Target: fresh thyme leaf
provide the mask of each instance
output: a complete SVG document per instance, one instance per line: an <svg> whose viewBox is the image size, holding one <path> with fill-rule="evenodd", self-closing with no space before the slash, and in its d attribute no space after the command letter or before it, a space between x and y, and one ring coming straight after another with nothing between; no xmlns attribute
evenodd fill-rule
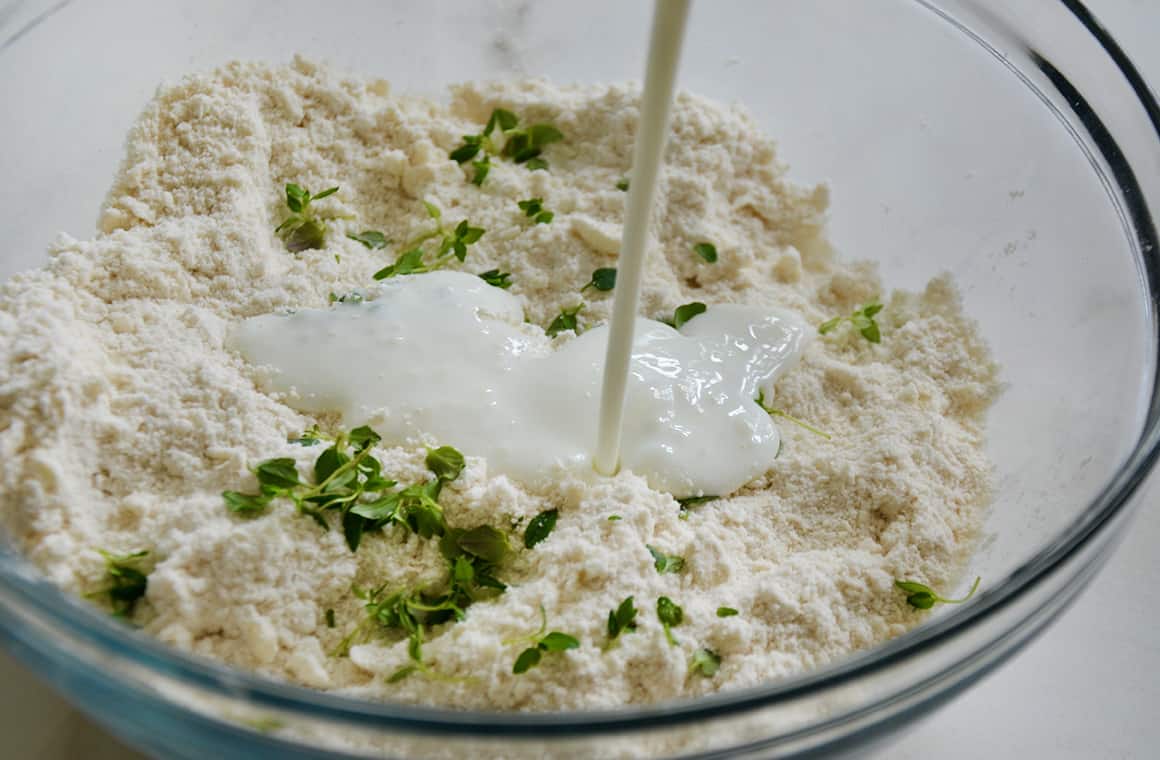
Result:
<svg viewBox="0 0 1160 760"><path fill-rule="evenodd" d="M523 650L517 658L513 666L513 674L522 674L539 663L544 653L557 652L578 648L580 644L579 640L568 634L557 631L544 634L547 626L547 617L541 605L541 615L542 623L540 629L530 636L517 638L516 641L524 641L531 640L533 645Z"/></svg>
<svg viewBox="0 0 1160 760"><path fill-rule="evenodd" d="M400 682L416 672L422 670L419 666L412 664L400 668L387 678L387 683L392 684Z"/></svg>
<svg viewBox="0 0 1160 760"><path fill-rule="evenodd" d="M616 184L616 188L621 191L626 192L630 189L630 180L626 177L619 180Z"/></svg>
<svg viewBox="0 0 1160 760"><path fill-rule="evenodd" d="M537 197L517 202L518 207L522 210L527 217L531 219L537 224L546 224L551 222L554 217L553 212L549 211L544 208L542 199Z"/></svg>
<svg viewBox="0 0 1160 760"><path fill-rule="evenodd" d="M538 647L530 647L522 651L517 658L513 666L512 674L522 674L538 664L542 658L542 652Z"/></svg>
<svg viewBox="0 0 1160 760"><path fill-rule="evenodd" d="M580 644L579 640L570 635L556 631L549 633L540 640L539 644L539 648L546 652L556 652L579 648Z"/></svg>
<svg viewBox="0 0 1160 760"><path fill-rule="evenodd" d="M704 260L709 263L713 263L717 262L718 258L717 250L713 244L708 242L699 242L693 246L694 252Z"/></svg>
<svg viewBox="0 0 1160 760"><path fill-rule="evenodd" d="M637 627L636 620L637 609L635 609L633 596L629 596L620 603L616 609L609 612L607 627L608 636L610 640L614 640L623 632L635 631Z"/></svg>
<svg viewBox="0 0 1160 760"><path fill-rule="evenodd" d="M669 573L680 573L683 569L686 562L683 558L673 555L668 555L650 544L646 546L653 558L655 568L660 574Z"/></svg>
<svg viewBox="0 0 1160 760"><path fill-rule="evenodd" d="M378 271L373 275L373 279L382 280L398 275L403 275L430 271L423 265L423 250L416 248L400 254L395 263Z"/></svg>
<svg viewBox="0 0 1160 760"><path fill-rule="evenodd" d="M740 613L735 609L730 607L722 606L717 608L716 612L716 616L720 618L724 618L738 615Z"/></svg>
<svg viewBox="0 0 1160 760"><path fill-rule="evenodd" d="M441 210L433 204L424 200L423 204L429 217L435 220L440 220L442 216Z"/></svg>
<svg viewBox="0 0 1160 760"><path fill-rule="evenodd" d="M579 334L580 330L577 315L584 309L584 304L582 303L570 309L566 308L562 310L560 314L556 316L545 331L549 337L555 337L561 332L570 330Z"/></svg>
<svg viewBox="0 0 1160 760"><path fill-rule="evenodd" d="M507 289L511 287L511 273L501 271L497 269L493 269L479 274L478 276L490 285L503 289Z"/></svg>
<svg viewBox="0 0 1160 760"><path fill-rule="evenodd" d="M382 232L373 230L367 230L356 234L348 233L347 237L360 243L370 250L385 248L388 242L385 236Z"/></svg>
<svg viewBox="0 0 1160 760"><path fill-rule="evenodd" d="M314 220L305 220L296 226L283 238L286 247L289 252L296 253L306 250L323 248L326 229L324 223Z"/></svg>
<svg viewBox="0 0 1160 760"><path fill-rule="evenodd" d="M312 196L305 188L290 182L285 187L287 208L291 211L291 215L281 222L275 229L275 233L281 237L288 251L295 253L310 249L323 248L327 227L325 220L333 217L318 217L311 205L313 201L330 196L338 191L339 187L331 187Z"/></svg>
<svg viewBox="0 0 1160 760"><path fill-rule="evenodd" d="M142 568L142 561L150 554L146 549L123 555L116 555L103 550L98 550L105 562L105 573L109 585L105 588L87 595L91 597L102 596L107 598L114 615L127 618L132 615L138 601L145 595L148 584L147 574Z"/></svg>
<svg viewBox="0 0 1160 760"><path fill-rule="evenodd" d="M767 406L766 403L763 389L759 389L757 398L754 400L769 416L782 418L798 426L827 440L832 440L831 435L797 418L790 415L783 410ZM781 444L779 441L779 450L775 456L775 460L780 454Z"/></svg>
<svg viewBox="0 0 1160 760"><path fill-rule="evenodd" d="M510 553L510 546L504 533L490 526L484 525L461 532L455 536L455 542L459 549L494 565L502 563Z"/></svg>
<svg viewBox="0 0 1160 760"><path fill-rule="evenodd" d="M534 124L520 129L518 116L506 109L495 108L479 135L463 135L463 143L449 152L449 158L461 165L471 160L474 172L470 182L481 187L490 170L492 156L502 156L526 165L529 170L548 169L548 163L540 157L545 146L563 139L563 134L550 124Z"/></svg>
<svg viewBox="0 0 1160 760"><path fill-rule="evenodd" d="M281 490L294 487L300 484L295 460L288 458L276 458L260 462L255 469L255 474L260 485Z"/></svg>
<svg viewBox="0 0 1160 760"><path fill-rule="evenodd" d="M472 162L472 166L474 170L473 175L470 182L480 188L490 172L491 164L490 156L485 154L481 159Z"/></svg>
<svg viewBox="0 0 1160 760"><path fill-rule="evenodd" d="M907 594L906 602L917 609L929 609L937 604L960 604L969 600L975 593L982 578L977 576L967 595L959 599L948 599L940 596L928 586L917 582L911 581L895 580L895 586Z"/></svg>
<svg viewBox="0 0 1160 760"><path fill-rule="evenodd" d="M680 625L683 620L683 609L666 596L658 597L656 606L658 618L662 624L665 634L670 646L675 646L679 643L672 634L671 628Z"/></svg>
<svg viewBox="0 0 1160 760"><path fill-rule="evenodd" d="M607 517L608 521L618 521L622 520L622 516L614 514Z"/></svg>
<svg viewBox="0 0 1160 760"><path fill-rule="evenodd" d="M692 302L675 308L672 326L678 329L694 317L705 312L707 308L705 304L701 302Z"/></svg>
<svg viewBox="0 0 1160 760"><path fill-rule="evenodd" d="M433 472L439 480L446 483L457 479L465 467L465 460L463 454L451 446L442 446L435 449L429 449L426 458L426 467Z"/></svg>
<svg viewBox="0 0 1160 760"><path fill-rule="evenodd" d="M258 494L248 494L235 491L224 491L222 495L230 511L240 514L255 514L264 512L272 499L271 495L262 493Z"/></svg>
<svg viewBox="0 0 1160 760"><path fill-rule="evenodd" d="M332 629L335 628L336 623L335 618L335 611L331 608L327 608L324 616L327 627Z"/></svg>
<svg viewBox="0 0 1160 760"><path fill-rule="evenodd" d="M691 659L690 671L696 672L705 677L712 677L718 672L721 662L721 656L709 649L705 648L701 648L695 651Z"/></svg>
<svg viewBox="0 0 1160 760"><path fill-rule="evenodd" d="M848 317L838 316L826 321L819 325L818 332L823 335L830 333L844 322L849 322L866 339L872 343L878 343L882 340L880 328L874 317L884 309L884 305L875 300L855 311Z"/></svg>
<svg viewBox="0 0 1160 760"><path fill-rule="evenodd" d="M615 287L617 275L617 268L609 268L599 268L594 271L589 282L581 288L581 293L591 287L599 291L612 291Z"/></svg>
<svg viewBox="0 0 1160 760"><path fill-rule="evenodd" d="M527 549L531 549L537 544L546 539L554 528L558 517L558 510L552 509L540 513L529 522L524 534L524 544Z"/></svg>

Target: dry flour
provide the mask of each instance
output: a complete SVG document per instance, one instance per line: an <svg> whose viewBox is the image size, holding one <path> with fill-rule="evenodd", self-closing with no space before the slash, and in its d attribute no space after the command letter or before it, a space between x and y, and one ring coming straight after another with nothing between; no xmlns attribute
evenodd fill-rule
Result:
<svg viewBox="0 0 1160 760"><path fill-rule="evenodd" d="M509 270L530 321L543 325L576 298L595 267L615 265L625 196L616 186L629 168L639 92L632 86L557 87L541 81L455 87L449 105L392 95L387 82L343 77L299 59L290 66L234 64L162 89L128 137L127 154L91 240L60 239L45 268L15 277L0 290L0 475L3 525L29 557L62 587L84 593L102 585L103 564L95 549L150 551L155 563L135 622L173 646L293 682L370 698L507 709L584 708L646 702L745 686L801 672L903 632L921 620L891 585L900 576L946 586L972 548L989 498L989 465L982 448L982 415L996 391L996 369L948 279L936 279L921 293L883 293L873 264L838 262L822 237L827 190L789 185L772 143L743 111L684 94L677 99L646 269L643 312L657 316L691 300L788 306L815 324L883 294L882 341L875 346L847 328L814 342L801 366L778 384L777 405L833 434L829 441L784 424L785 449L764 477L731 498L697 507L682 521L676 503L632 475L560 482L550 491L531 492L474 460L442 498L451 525L521 525L544 509L559 508L559 524L546 542L519 554L501 573L510 590L431 634L423 650L435 669L460 681L415 677L390 685L385 677L407 662L406 642L388 636L354 648L347 659L327 654L362 616L350 585L413 586L441 581L444 567L434 544L399 531L368 537L355 556L337 530L326 533L282 503L257 520L234 517L223 506L221 490L254 486L247 466L270 456L292 456L305 468L316 452L286 441L313 422L262 390L264 377L226 348L226 334L236 320L282 308L325 305L328 294L365 286L394 253L367 250L341 233L371 228L399 242L425 227L422 199L487 230L464 268ZM558 126L568 139L549 148L550 172L497 162L481 189L446 155L497 106ZM271 231L283 217L283 184L342 188L320 206L349 218L333 223L326 250L290 255ZM553 629L572 633L583 643L519 677L510 672L521 645L503 642L536 630L542 604ZM637 600L639 628L604 652L607 613L629 594ZM425 478L421 449L380 451L389 474L405 483ZM686 617L670 647L654 612L661 594L682 604ZM719 652L723 664L713 679L690 673L690 655L702 646ZM686 559L683 574L657 574L646 543ZM552 224L533 225L515 203L536 195L556 214ZM593 294L583 317L597 323L611 312L608 294ZM709 265L691 251L700 240L715 242L720 261ZM736 607L740 615L719 619L718 606ZM336 610L336 628L324 624L326 609Z"/></svg>

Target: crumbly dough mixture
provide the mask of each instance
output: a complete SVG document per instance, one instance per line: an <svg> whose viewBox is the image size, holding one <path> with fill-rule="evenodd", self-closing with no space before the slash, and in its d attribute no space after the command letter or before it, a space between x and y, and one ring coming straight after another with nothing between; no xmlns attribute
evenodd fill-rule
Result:
<svg viewBox="0 0 1160 760"><path fill-rule="evenodd" d="M249 467L261 459L290 455L305 473L317 452L287 441L313 422L263 390L263 375L227 348L227 331L240 319L278 309L326 305L329 293L365 287L396 251L367 249L344 234L373 228L400 242L429 225L421 200L437 205L451 224L465 218L487 231L462 265L467 271L508 270L531 322L544 325L577 298L595 267L615 266L626 195L615 186L628 173L640 92L631 85L560 87L541 81L457 85L446 105L392 94L386 81L341 76L306 60L286 65L232 64L161 89L128 137L127 155L105 202L96 235L85 241L62 237L44 268L15 277L0 289L0 511L3 527L29 558L62 587L82 594L102 586L104 565L97 551L149 550L153 571L133 622L176 647L291 682L373 699L513 710L588 708L650 702L747 686L802 672L899 634L922 619L891 584L896 577L950 585L974 546L989 499L990 467L983 449L983 416L997 389L996 368L948 278L936 278L920 293L884 292L872 263L839 261L824 240L827 189L790 185L772 143L744 111L685 93L677 99L645 275L643 313L657 317L686 302L767 304L794 309L815 324L882 296L882 342L874 345L846 326L814 342L801 365L777 386L776 405L832 434L832 441L783 423L784 449L766 476L729 498L696 507L682 520L675 502L628 472L609 479L576 476L538 493L488 472L487 463L468 454L468 469L441 497L450 525L522 526L544 509L558 508L560 521L548 540L517 555L501 573L507 592L428 634L423 653L442 677L386 681L409 657L403 637L384 634L338 658L329 653L363 614L351 585L423 586L446 577L435 543L395 529L365 538L358 553L283 502L253 520L229 514L220 492L255 487ZM497 159L482 189L448 155L465 134L477 133L495 106L559 127L567 139L546 149L550 171L534 171ZM283 185L342 189L318 205L336 215L325 248L291 255L272 231L285 215ZM579 637L581 648L549 655L525 675L512 675L512 664L524 644L504 641L536 631L542 604L551 628ZM426 478L421 446L379 450L388 474L406 484ZM639 628L605 651L607 613L629 594L637 600ZM662 594L683 606L684 618L670 647L654 610ZM690 656L702 646L721 654L721 668L711 679L690 671ZM531 224L516 201L539 196L556 215L551 224ZM659 574L646 543L686 559L684 572ZM594 324L610 315L610 294L588 291L585 318ZM692 251L700 240L715 243L720 260L708 264ZM739 615L717 618L718 606L735 607Z"/></svg>

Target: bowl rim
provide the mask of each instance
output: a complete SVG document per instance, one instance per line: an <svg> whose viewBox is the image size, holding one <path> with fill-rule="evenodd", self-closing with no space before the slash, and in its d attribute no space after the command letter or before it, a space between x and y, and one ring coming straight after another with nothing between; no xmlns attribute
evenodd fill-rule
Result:
<svg viewBox="0 0 1160 760"><path fill-rule="evenodd" d="M588 736L595 733L662 728L695 720L731 716L790 702L877 673L938 646L988 621L1033 591L1102 533L1121 514L1160 456L1160 362L1153 362L1145 421L1133 448L1088 505L1063 531L997 584L978 593L972 601L880 645L852 655L841 662L769 684L639 707L530 713L466 710L363 700L297 686L236 669L174 649L137 630L129 629L56 587L14 552L0 545L0 580L24 609L31 610L90 646L226 698L251 700L257 708L306 714L312 719L334 720L376 729L398 729L409 733L477 736L540 737ZM1141 284L1151 297L1147 305L1152 345L1158 348L1156 304L1160 296L1160 242L1145 196L1115 140L1086 101L1062 74L1033 50L1027 50L1041 71L1067 98L1069 109L1083 122L1125 199L1123 211L1130 245L1142 267ZM1160 142L1160 106L1136 66L1081 0L1057 0L1096 41L1131 88ZM930 0L911 0L970 37L1041 96L1039 88L985 40ZM844 713L811 726L811 730L848 719Z"/></svg>

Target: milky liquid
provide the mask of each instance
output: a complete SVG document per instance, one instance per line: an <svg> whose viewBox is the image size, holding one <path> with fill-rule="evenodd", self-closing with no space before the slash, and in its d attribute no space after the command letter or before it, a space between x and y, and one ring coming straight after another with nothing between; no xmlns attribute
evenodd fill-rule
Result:
<svg viewBox="0 0 1160 760"><path fill-rule="evenodd" d="M564 469L590 472L608 327L595 327L555 350L540 328L524 324L520 299L469 274L441 271L391 279L367 293L367 301L247 319L232 334L233 345L252 363L273 367L272 389L289 393L288 403L305 412L340 412L345 426L371 424L389 444L446 444L487 460L489 469L528 483L550 482ZM769 399L775 380L796 364L813 331L793 313L735 305L712 306L677 330L656 321L637 319L626 385L621 468L644 476L651 487L679 497L730 493L766 471L779 450L779 431L754 400L761 389Z"/></svg>
<svg viewBox="0 0 1160 760"><path fill-rule="evenodd" d="M688 0L656 0L639 124L634 147L634 155L618 269L614 306L607 343L599 408L599 424L592 464L599 473L614 474L619 464L631 351L633 347L646 242L657 177L661 164L676 76L689 6Z"/></svg>

